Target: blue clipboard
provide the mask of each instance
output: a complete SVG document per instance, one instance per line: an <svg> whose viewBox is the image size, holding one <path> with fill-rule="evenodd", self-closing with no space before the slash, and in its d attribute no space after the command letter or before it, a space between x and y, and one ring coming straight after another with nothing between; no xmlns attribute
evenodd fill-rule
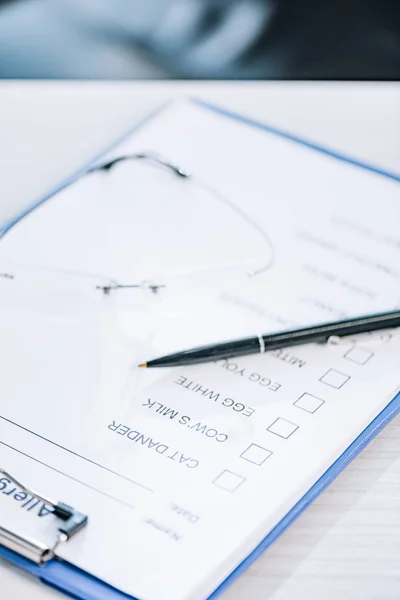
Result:
<svg viewBox="0 0 400 600"><path fill-rule="evenodd" d="M287 528L344 469L400 410L400 392L364 430L332 465L251 553L210 596L208 600L213 600L249 567ZM138 600L67 562L55 558L41 566L0 545L0 557L25 570L45 583L79 600ZM250 127L259 129L268 134L281 137L331 157L332 159L344 162L400 183L400 174L387 171L338 153L332 150L268 125L237 114L226 109L212 105L199 99L188 100L207 110L216 113L222 117L238 121ZM39 200L0 231L0 240L19 221L36 208L74 181L97 161L102 156L129 135L147 123L155 113L131 130L88 164Z"/></svg>

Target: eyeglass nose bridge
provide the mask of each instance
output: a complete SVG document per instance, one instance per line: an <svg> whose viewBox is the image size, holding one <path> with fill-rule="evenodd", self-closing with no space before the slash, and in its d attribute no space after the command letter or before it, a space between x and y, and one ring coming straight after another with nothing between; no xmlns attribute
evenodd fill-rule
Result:
<svg viewBox="0 0 400 600"><path fill-rule="evenodd" d="M104 293L104 295L109 295L113 290L124 289L136 289L149 290L154 294L158 294L159 290L166 287L166 284L157 283L147 280L141 282L136 284L119 284L118 282L110 280L110 282L102 285L101 284L95 285L95 289L100 291ZM7 271L1 272L0 270L0 278L12 281L16 279L15 275Z"/></svg>
<svg viewBox="0 0 400 600"><path fill-rule="evenodd" d="M144 281L137 284L125 284L111 283L107 285L97 285L95 288L101 291L106 295L109 295L113 290L124 289L135 289L150 290L154 294L158 294L159 290L166 287L166 284L156 284L150 281Z"/></svg>
<svg viewBox="0 0 400 600"><path fill-rule="evenodd" d="M16 277L13 274L5 272L0 272L0 277L4 278L5 279L13 280Z"/></svg>

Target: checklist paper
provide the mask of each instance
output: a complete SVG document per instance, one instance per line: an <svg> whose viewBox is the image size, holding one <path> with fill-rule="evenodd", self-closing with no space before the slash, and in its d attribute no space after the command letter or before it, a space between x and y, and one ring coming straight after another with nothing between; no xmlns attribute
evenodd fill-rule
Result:
<svg viewBox="0 0 400 600"><path fill-rule="evenodd" d="M297 503L389 403L400 389L400 335L395 330L342 339L327 345L315 344L195 366L151 371L136 368L137 363L169 351L215 341L394 309L400 307L400 185L392 180L221 114L192 101L165 109L113 149L107 158L151 149L194 172L209 190L216 190L247 215L243 226L223 207L212 210L212 191L202 205L193 188L187 189L180 219L167 223L168 211L160 222L156 212L144 207L131 175L141 176L139 167L125 165L108 180L100 172L64 188L16 223L0 240L0 341L1 379L0 464L26 484L89 515L89 526L58 549L58 556L139 600L201 600L209 597ZM111 305L106 297L89 310L72 293L52 294L51 283L13 287L12 272L33 282L32 271L44 278L49 270L127 280L156 266L159 240L164 270L169 259L186 261L185 268L211 264L213 255L224 262L268 265L260 275L250 277L241 285L229 278L207 302L174 304L183 298L178 293L158 308L129 296ZM29 519L46 538L55 524L44 508L4 477L0 479L0 520ZM156 172L149 203L163 199L167 186L159 186ZM255 240L254 222L269 243ZM227 222L236 228L234 237L227 229ZM183 240L190 249L181 257ZM149 252L138 254L138 243Z"/></svg>

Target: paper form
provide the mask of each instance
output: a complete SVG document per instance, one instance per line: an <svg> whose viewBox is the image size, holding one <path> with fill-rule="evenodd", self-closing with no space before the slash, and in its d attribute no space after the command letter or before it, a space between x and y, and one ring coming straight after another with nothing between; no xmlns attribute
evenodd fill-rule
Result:
<svg viewBox="0 0 400 600"><path fill-rule="evenodd" d="M167 210L152 224L150 207L142 211L136 199L139 191L148 199L148 175L141 175L140 166L123 166L105 186L103 174L96 174L63 191L22 220L0 242L0 271L43 267L128 281L132 277L161 277L177 263L180 270L208 268L216 258L223 265L270 265L266 272L238 286L237 272L223 280L215 295L195 284L198 300L181 281L165 304L155 299L97 297L75 305L76 294L45 297L38 287L12 287L12 280L0 277L1 465L28 484L91 515L87 528L60 548L59 555L141 600L195 600L207 597L279 521L398 392L400 385L400 338L398 332L376 333L326 346L311 345L194 367L146 372L136 368L137 362L165 352L199 343L392 309L400 305L400 185L213 113L192 103L170 108L124 142L113 154L151 149L196 172L197 177L226 196L266 232L268 241L255 235L253 227L213 201L211 191L203 205L201 191L186 188L171 211L185 211L186 198L195 205L195 220L190 209L173 225ZM24 513L24 520L35 517L46 537L54 523L44 509L2 477L0 481L0 517ZM152 177L152 194L160 194L161 173ZM168 192L162 190L173 203L177 187Z"/></svg>

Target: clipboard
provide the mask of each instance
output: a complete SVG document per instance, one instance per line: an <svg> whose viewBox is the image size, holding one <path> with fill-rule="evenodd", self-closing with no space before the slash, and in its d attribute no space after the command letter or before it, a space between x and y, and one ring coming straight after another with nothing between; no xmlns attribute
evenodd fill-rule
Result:
<svg viewBox="0 0 400 600"><path fill-rule="evenodd" d="M42 542L16 534L13 530L3 527L0 531L0 557L25 570L45 583L81 600L137 600L103 581L67 562L59 560L56 549L43 546ZM301 513L338 475L400 410L400 395L399 393L364 430L264 539L209 597L214 599L252 564L285 530ZM196 99L190 99L205 110L212 111L223 118L240 121L245 125L285 139L349 164L356 168L367 170L400 183L400 175L374 167L347 156L339 154L327 148L312 143L289 133L239 115L227 110ZM84 515L78 510L58 502L48 501L49 506L58 507L54 515L60 519L59 531L65 535L65 524L70 519L75 520L76 526L61 540L68 544L68 537L79 534L79 530L84 526L90 527L90 515ZM96 163L102 154L42 198L36 201L33 206L7 225L0 234L0 238L22 218L74 181ZM40 490L44 499L52 490ZM136 127L115 143L120 142L139 127ZM49 553L55 555L48 560L43 560L44 556L48 557ZM150 117L138 126L140 127L148 121Z"/></svg>

